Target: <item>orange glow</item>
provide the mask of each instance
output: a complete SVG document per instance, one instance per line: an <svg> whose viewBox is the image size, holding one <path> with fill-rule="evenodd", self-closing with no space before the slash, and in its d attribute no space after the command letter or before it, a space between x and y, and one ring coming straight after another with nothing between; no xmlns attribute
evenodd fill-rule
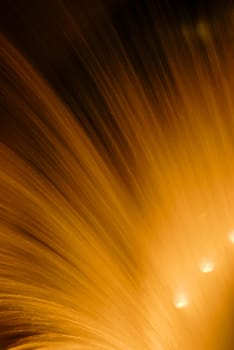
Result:
<svg viewBox="0 0 234 350"><path fill-rule="evenodd" d="M177 295L176 296L174 302L176 308L184 308L188 306L188 299L186 294L181 293Z"/></svg>
<svg viewBox="0 0 234 350"><path fill-rule="evenodd" d="M147 11L149 18L141 11L134 11L143 19L132 21L127 8L119 21L123 27L117 28L114 14L99 8L98 16L94 15L93 5L82 13L79 6L76 12L72 10L73 2L51 2L49 8L57 5L55 15L50 17L44 29L39 13L36 25L33 18L28 18L33 34L19 20L12 24L12 32L0 34L0 112L1 116L0 145L0 350L232 350L232 319L230 307L233 301L233 254L234 232L228 233L234 225L234 82L233 9L209 18L175 21L167 11L159 16L154 0ZM22 25L22 35L17 34L18 22ZM20 17L25 11L14 11Z"/></svg>
<svg viewBox="0 0 234 350"><path fill-rule="evenodd" d="M202 259L201 263L200 264L200 271L204 273L209 273L213 271L214 269L214 265L213 261L212 261L208 259Z"/></svg>
<svg viewBox="0 0 234 350"><path fill-rule="evenodd" d="M231 243L234 243L234 231L232 231L229 235L229 239Z"/></svg>

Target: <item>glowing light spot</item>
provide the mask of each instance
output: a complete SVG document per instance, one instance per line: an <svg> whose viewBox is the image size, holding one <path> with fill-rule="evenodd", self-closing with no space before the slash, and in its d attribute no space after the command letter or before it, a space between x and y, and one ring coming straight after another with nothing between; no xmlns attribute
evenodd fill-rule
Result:
<svg viewBox="0 0 234 350"><path fill-rule="evenodd" d="M229 238L230 242L234 244L234 231L232 231L231 233L230 231Z"/></svg>
<svg viewBox="0 0 234 350"><path fill-rule="evenodd" d="M213 261L207 259L203 259L200 264L200 271L203 273L209 273L213 271L214 269L214 265Z"/></svg>
<svg viewBox="0 0 234 350"><path fill-rule="evenodd" d="M188 304L188 299L186 294L182 293L175 295L174 303L175 307L179 309L181 308L185 308Z"/></svg>
<svg viewBox="0 0 234 350"><path fill-rule="evenodd" d="M208 23L207 23L204 21L200 21L197 25L197 31L198 35L200 38L201 39L205 42L209 40L210 38L210 32L209 28Z"/></svg>

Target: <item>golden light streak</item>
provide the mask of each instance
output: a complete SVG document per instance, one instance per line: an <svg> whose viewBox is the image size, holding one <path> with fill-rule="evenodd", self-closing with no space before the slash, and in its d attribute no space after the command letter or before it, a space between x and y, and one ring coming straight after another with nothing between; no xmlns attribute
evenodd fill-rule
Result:
<svg viewBox="0 0 234 350"><path fill-rule="evenodd" d="M233 346L233 253L229 243L234 243L233 232L227 234L234 225L234 81L233 8L215 10L215 16L204 15L188 20L187 15L180 20L174 16L173 11L160 10L153 1L142 2L139 6L115 1L106 7L93 0L92 7L89 2L49 2L46 10L35 2L36 9L22 19L20 14L27 13L22 4L2 16L4 30L0 37L0 330L0 350L172 350L231 350Z"/></svg>

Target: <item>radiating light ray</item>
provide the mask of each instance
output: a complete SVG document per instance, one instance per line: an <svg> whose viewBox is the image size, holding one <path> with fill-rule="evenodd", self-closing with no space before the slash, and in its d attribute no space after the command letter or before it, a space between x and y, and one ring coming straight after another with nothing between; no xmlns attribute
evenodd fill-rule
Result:
<svg viewBox="0 0 234 350"><path fill-rule="evenodd" d="M20 36L12 27L12 33L0 35L0 104L1 108L0 189L0 350L64 349L109 350L154 350L160 348L178 350L228 350L232 348L229 311L232 297L232 259L230 251L226 248L228 228L233 226L234 95L233 62L234 57L232 11L215 12L218 16L179 21L171 12L153 7L155 2L145 1L134 9L125 4L112 12L107 8L103 8L94 1L90 9L72 2L51 6L56 8L47 25L34 23L34 18L30 18L32 30ZM92 14L97 5L100 18ZM209 278L202 276L201 272L208 273L214 271ZM12 13L24 13L16 8ZM232 232L228 238L233 243Z"/></svg>

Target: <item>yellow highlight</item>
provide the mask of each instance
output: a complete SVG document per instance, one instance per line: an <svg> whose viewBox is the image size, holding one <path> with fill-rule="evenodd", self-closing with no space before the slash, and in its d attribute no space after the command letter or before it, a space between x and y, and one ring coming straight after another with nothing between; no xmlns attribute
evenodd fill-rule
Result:
<svg viewBox="0 0 234 350"><path fill-rule="evenodd" d="M186 294L182 293L178 294L177 294L174 300L174 303L175 307L179 309L184 308L188 306L188 298Z"/></svg>
<svg viewBox="0 0 234 350"><path fill-rule="evenodd" d="M200 264L200 271L204 273L209 273L213 271L214 269L214 262L208 259L203 259Z"/></svg>
<svg viewBox="0 0 234 350"><path fill-rule="evenodd" d="M229 235L229 239L231 243L234 243L234 231L232 231Z"/></svg>

